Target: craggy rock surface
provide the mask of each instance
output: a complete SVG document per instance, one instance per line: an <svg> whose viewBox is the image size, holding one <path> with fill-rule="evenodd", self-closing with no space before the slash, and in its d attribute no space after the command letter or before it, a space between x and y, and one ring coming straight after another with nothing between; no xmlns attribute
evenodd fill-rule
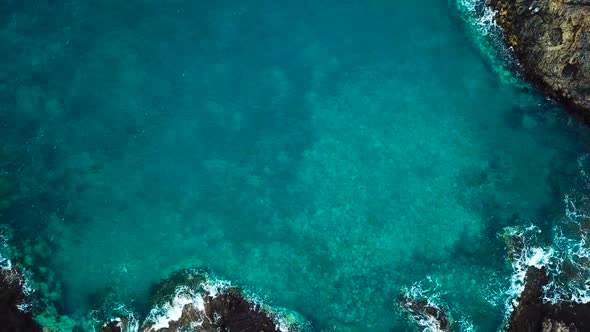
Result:
<svg viewBox="0 0 590 332"><path fill-rule="evenodd" d="M241 331L264 332L279 332L280 330L271 317L258 306L250 303L245 299L237 289L231 288L214 297L204 295L203 300L205 310L203 311L196 306L189 304L184 305L181 316L176 320L169 321L168 327L153 329L150 321L142 327L140 331L159 331L163 332L182 331L217 332L218 331Z"/></svg>
<svg viewBox="0 0 590 332"><path fill-rule="evenodd" d="M22 287L23 279L18 273L11 269L0 269L0 331L11 332L41 332L42 328L33 319L31 312L24 312L18 309L18 306L26 303L27 299Z"/></svg>
<svg viewBox="0 0 590 332"><path fill-rule="evenodd" d="M174 274L162 284L155 292L152 300L156 306L168 303L177 306L182 312L179 318L170 320L167 328L153 328L153 319L148 318L141 328L142 331L183 331L187 330L208 332L223 331L266 331L271 332L280 331L277 325L267 312L258 305L250 302L241 294L240 290L234 287L213 286L209 290L205 285L209 280L207 275L201 271L181 270ZM193 299L190 303L180 305L176 304L183 301L178 298Z"/></svg>
<svg viewBox="0 0 590 332"><path fill-rule="evenodd" d="M507 326L505 330L508 332L525 332L529 331L558 332L590 331L590 304L583 304L563 302L556 304L543 303L542 299L543 293L543 286L549 282L544 268L530 267L526 275L525 284L525 288L520 297L518 305L514 308Z"/></svg>
<svg viewBox="0 0 590 332"><path fill-rule="evenodd" d="M133 314L112 319L101 327L101 332L180 332L187 331L210 332L224 331L257 332L284 332L309 331L310 327L304 320L295 313L283 311L279 314L276 309L266 306L262 306L243 294L241 290L232 286L227 282L213 278L206 271L195 269L184 269L174 273L154 288L152 298L153 308L140 326Z"/></svg>
<svg viewBox="0 0 590 332"><path fill-rule="evenodd" d="M96 330L103 332L216 332L220 331L259 332L303 332L312 330L308 323L296 313L259 304L253 299L245 295L239 288L231 286L229 282L213 278L206 271L197 269L184 269L174 273L154 288L152 298L153 308L141 324L135 312L124 307L116 306L110 314L108 319L97 317L98 326L76 327L79 331ZM0 260L0 332L44 332L71 331L72 327L53 327L41 326L27 309L31 307L25 292L25 279L10 263L4 267Z"/></svg>
<svg viewBox="0 0 590 332"><path fill-rule="evenodd" d="M449 332L453 331L451 318L445 311L444 309L430 302L426 299L413 297L412 295L406 292L402 292L398 298L398 305L402 310L406 311L410 319L418 326L427 330L432 330L444 332Z"/></svg>
<svg viewBox="0 0 590 332"><path fill-rule="evenodd" d="M496 20L504 29L507 41L513 49L527 79L534 85L551 96L563 102L586 119L590 121L590 0L488 0L489 5L497 10Z"/></svg>

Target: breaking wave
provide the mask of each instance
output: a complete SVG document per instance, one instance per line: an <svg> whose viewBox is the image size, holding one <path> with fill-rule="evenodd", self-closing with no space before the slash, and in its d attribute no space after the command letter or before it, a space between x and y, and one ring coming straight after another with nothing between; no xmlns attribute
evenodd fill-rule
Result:
<svg viewBox="0 0 590 332"><path fill-rule="evenodd" d="M486 0L455 0L461 19L466 22L471 36L478 47L490 63L492 68L504 82L516 85L524 84L514 75L518 73L517 66L517 62L514 58L511 50L504 41L503 31L496 21L496 12L486 5Z"/></svg>
<svg viewBox="0 0 590 332"><path fill-rule="evenodd" d="M501 236L505 239L513 271L512 275L510 276L508 289L504 293L505 319L509 318L511 313L518 303L518 299L525 286L525 278L527 270L531 267L535 267L540 268L547 265L554 254L553 249L544 247L539 244L538 235L542 232L537 226L531 225L518 227L510 227L506 228Z"/></svg>
<svg viewBox="0 0 590 332"><path fill-rule="evenodd" d="M414 310L411 302L426 301L421 307L427 307L435 309L437 311L448 311L448 309L440 297L444 294L441 290L440 283L434 278L428 275L425 280L415 282L410 288L406 288L401 291L404 296L404 302L403 307L408 308L408 313L417 326L418 326L426 332L440 332L445 331L441 326L440 318L427 313L422 310Z"/></svg>
<svg viewBox="0 0 590 332"><path fill-rule="evenodd" d="M508 318L524 288L524 278L528 267L533 266L546 269L549 280L543 291L543 301L554 304L559 302L590 303L590 247L587 239L590 231L590 199L585 193L590 192L590 178L588 174L590 155L583 155L578 160L580 179L577 188L564 197L565 209L563 218L556 223L551 230L550 243L543 243L540 239L541 229L533 225L521 227L506 228L503 236L506 240L513 269L513 273L510 279L510 285L506 293L506 316Z"/></svg>
<svg viewBox="0 0 590 332"><path fill-rule="evenodd" d="M425 332L443 332L453 330L452 325L456 326L456 330L464 332L474 332L478 330L468 317L461 312L448 306L442 297L447 293L442 290L442 286L437 279L428 275L425 279L413 283L411 287L402 289L401 306L408 314L412 321ZM454 321L454 317L458 317L458 321Z"/></svg>

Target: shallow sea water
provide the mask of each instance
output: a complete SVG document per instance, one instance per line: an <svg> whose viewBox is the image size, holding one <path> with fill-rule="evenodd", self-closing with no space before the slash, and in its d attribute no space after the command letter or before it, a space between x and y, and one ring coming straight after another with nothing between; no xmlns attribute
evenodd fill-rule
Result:
<svg viewBox="0 0 590 332"><path fill-rule="evenodd" d="M14 232L12 245L23 253L19 256L37 280L56 290L51 295L59 311L77 318L100 306L106 295L115 291L121 300L147 311L149 288L169 272L183 266L200 265L265 297L268 301L301 313L319 330L397 331L413 329L394 305L401 288L432 278L457 321L471 322L481 331L494 331L502 323L504 306L494 295L507 287L512 270L502 241L496 234L504 227L531 223L548 233L565 212L564 196L578 186L578 159L588 152L590 130L526 87L504 81L460 15L455 2L417 0L410 2L376 0L364 1L105 1L89 2L3 1L0 11L0 138L0 217Z"/></svg>

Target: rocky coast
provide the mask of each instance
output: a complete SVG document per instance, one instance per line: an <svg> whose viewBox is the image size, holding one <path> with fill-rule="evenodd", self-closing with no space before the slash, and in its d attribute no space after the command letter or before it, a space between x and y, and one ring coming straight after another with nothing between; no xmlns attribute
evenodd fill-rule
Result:
<svg viewBox="0 0 590 332"><path fill-rule="evenodd" d="M202 332L225 331L303 332L312 330L309 324L297 313L280 308L273 307L259 302L255 296L244 293L240 288L232 286L230 282L216 278L203 269L182 269L173 273L155 286L151 299L152 307L148 314L143 316L121 303L105 303L102 309L89 314L85 320L71 321L65 316L54 316L51 325L48 319L40 319L39 311L38 298L29 294L35 291L27 285L27 280L20 269L5 259L10 265L0 270L0 331L15 332L99 331L104 332L161 332L194 331ZM60 322L62 317L71 323Z"/></svg>
<svg viewBox="0 0 590 332"><path fill-rule="evenodd" d="M533 266L527 271L524 290L521 294L517 305L512 312L505 331L509 332L530 331L555 332L567 332L586 331L590 330L590 303L561 302L554 304L543 301L543 288L549 283L545 268L538 268Z"/></svg>
<svg viewBox="0 0 590 332"><path fill-rule="evenodd" d="M590 120L590 0L489 0L488 4L496 11L496 20L504 31L506 40L518 61L525 79L547 95L563 103L586 120Z"/></svg>

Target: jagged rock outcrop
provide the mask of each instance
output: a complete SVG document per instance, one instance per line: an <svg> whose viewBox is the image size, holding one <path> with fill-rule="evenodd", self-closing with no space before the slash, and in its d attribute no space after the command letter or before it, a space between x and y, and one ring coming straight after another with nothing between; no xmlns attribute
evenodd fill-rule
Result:
<svg viewBox="0 0 590 332"><path fill-rule="evenodd" d="M49 326L37 321L31 310L33 307L27 295L27 282L18 269L14 268L9 260L3 260L0 255L0 332L41 332L68 331L73 329L88 330L98 330L102 332L183 332L187 331L200 332L234 331L247 332L302 332L311 331L310 323L294 312L260 303L255 298L245 295L242 290L225 281L214 277L206 271L199 269L184 269L176 272L154 287L152 298L153 308L141 324L136 312L120 303L107 298L108 305L97 311L99 315L89 314L88 321L77 327L53 324Z"/></svg>
<svg viewBox="0 0 590 332"><path fill-rule="evenodd" d="M563 102L572 109L578 111L585 119L590 120L590 0L488 0L488 4L497 10L496 19L504 30L507 41L513 49L525 76L531 83L549 95Z"/></svg>
<svg viewBox="0 0 590 332"><path fill-rule="evenodd" d="M23 277L14 269L5 267L0 269L0 331L7 332L42 332L43 330L39 324L33 319L33 315L29 312L25 310L21 310L27 303L28 299L23 289L24 281Z"/></svg>
<svg viewBox="0 0 590 332"><path fill-rule="evenodd" d="M260 332L287 332L306 331L310 329L308 323L294 313L276 309L258 303L247 296L238 288L233 286L228 282L214 278L204 271L197 269L185 269L176 272L155 287L152 298L153 308L140 326L133 314L112 319L101 326L101 332L179 332L184 331L207 332L227 331Z"/></svg>
<svg viewBox="0 0 590 332"><path fill-rule="evenodd" d="M561 302L557 304L543 303L543 288L549 281L544 268L529 267L525 279L525 286L524 290L520 296L517 305L512 312L505 331L510 332L526 332L530 331L555 332L575 332L590 331L590 304L586 303L585 304L566 302Z"/></svg>
<svg viewBox="0 0 590 332"><path fill-rule="evenodd" d="M432 331L450 332L453 331L451 317L442 307L432 302L425 298L421 298L413 295L409 292L402 292L397 299L398 306L407 313L409 317L416 325L425 330Z"/></svg>

